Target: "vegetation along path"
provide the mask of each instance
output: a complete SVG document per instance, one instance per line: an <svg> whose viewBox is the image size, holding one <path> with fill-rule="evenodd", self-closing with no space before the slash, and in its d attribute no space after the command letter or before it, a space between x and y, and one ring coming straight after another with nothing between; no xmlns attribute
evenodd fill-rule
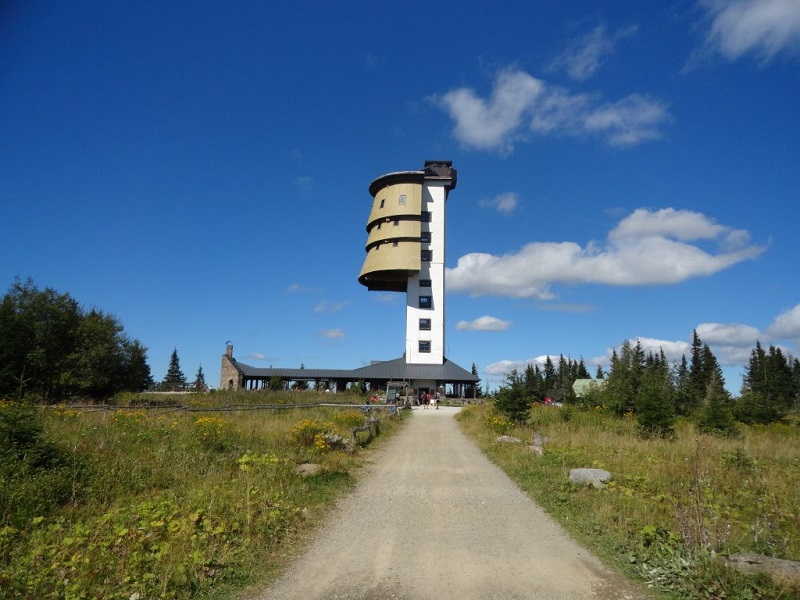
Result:
<svg viewBox="0 0 800 600"><path fill-rule="evenodd" d="M443 407L439 409L415 410L412 420L380 452L359 486L339 507L304 555L267 589L257 596L258 600L285 599L367 600L388 599L527 599L638 599L648 597L627 580L603 566L598 559L579 546L462 434L454 418L457 409Z"/></svg>

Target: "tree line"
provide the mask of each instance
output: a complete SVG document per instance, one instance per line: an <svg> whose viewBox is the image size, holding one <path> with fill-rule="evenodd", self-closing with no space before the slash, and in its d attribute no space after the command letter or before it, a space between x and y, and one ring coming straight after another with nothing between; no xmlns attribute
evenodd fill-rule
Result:
<svg viewBox="0 0 800 600"><path fill-rule="evenodd" d="M640 342L625 341L618 352L613 350L607 375L599 367L595 384L578 398L572 388L575 380L589 377L582 360L577 362L561 356L556 366L548 357L542 370L536 365L528 365L522 374L515 370L508 374L495 396L495 406L511 420L526 421L532 403L543 402L547 398L567 404L602 407L619 416L630 415L635 417L643 434L665 437L672 435L675 418L680 416L692 418L701 431L726 435L735 434L737 422L763 424L779 421L800 407L800 360L787 355L778 347L771 345L765 350L758 341L746 367L740 396L734 399L726 389L724 377L716 356L694 331L689 359L684 354L678 362L670 364L662 350L657 353L644 351Z"/></svg>
<svg viewBox="0 0 800 600"><path fill-rule="evenodd" d="M0 301L0 398L22 399L27 397L49 402L72 398L105 399L122 392L139 392L149 389L207 389L201 366L193 384L188 384L180 368L176 349L173 353L167 375L162 383L154 383L147 360L147 349L137 340L129 338L118 318L97 308L85 309L67 293L59 293L50 287L40 290L30 278L22 282L18 277Z"/></svg>

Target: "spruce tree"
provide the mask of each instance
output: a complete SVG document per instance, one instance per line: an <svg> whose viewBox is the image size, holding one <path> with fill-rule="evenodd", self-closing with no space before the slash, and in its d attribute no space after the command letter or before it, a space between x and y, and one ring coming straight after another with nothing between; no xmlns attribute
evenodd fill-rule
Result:
<svg viewBox="0 0 800 600"><path fill-rule="evenodd" d="M712 372L704 400L704 406L698 415L697 426L698 430L704 433L728 437L734 436L738 433L729 395L725 389L723 383L719 378L716 372Z"/></svg>
<svg viewBox="0 0 800 600"><path fill-rule="evenodd" d="M674 367L673 373L675 390L675 405L677 414L687 416L696 406L690 381L688 363L685 355L682 355L680 363Z"/></svg>
<svg viewBox="0 0 800 600"><path fill-rule="evenodd" d="M644 437L674 438L674 425L675 415L673 394L669 371L666 364L657 363L646 370L640 381L638 393L636 418L640 433Z"/></svg>
<svg viewBox="0 0 800 600"><path fill-rule="evenodd" d="M469 398L478 397L482 397L482 391L479 384L480 380L479 378L475 384L471 384L468 388L469 392L465 395ZM471 374L477 378L479 374L478 369L475 363L472 363L471 370Z"/></svg>
<svg viewBox="0 0 800 600"><path fill-rule="evenodd" d="M511 373L507 375L504 384L500 388L495 396L495 400L494 404L496 409L512 422L518 423L522 423L526 422L530 414L531 405L532 399L527 395L523 379L518 373L515 368Z"/></svg>
<svg viewBox="0 0 800 600"><path fill-rule="evenodd" d="M203 392L208 390L208 386L205 380L202 365L199 365L194 381L192 386L194 391Z"/></svg>
<svg viewBox="0 0 800 600"><path fill-rule="evenodd" d="M186 378L180 367L177 349L175 348L171 356L168 370L162 383L162 389L169 391L180 391L186 388Z"/></svg>
<svg viewBox="0 0 800 600"><path fill-rule="evenodd" d="M739 420L749 423L760 423L764 424L781 420L794 406L797 396L797 385L795 376L789 362L780 349L771 345L766 353L757 340L744 375L742 395L736 406L736 415Z"/></svg>

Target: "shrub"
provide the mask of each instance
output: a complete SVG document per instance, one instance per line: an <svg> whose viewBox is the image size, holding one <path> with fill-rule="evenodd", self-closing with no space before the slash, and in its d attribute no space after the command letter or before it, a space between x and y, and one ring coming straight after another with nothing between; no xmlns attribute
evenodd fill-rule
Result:
<svg viewBox="0 0 800 600"><path fill-rule="evenodd" d="M506 434L513 428L514 424L503 416L490 413L485 416L484 422L487 427L498 434Z"/></svg>
<svg viewBox="0 0 800 600"><path fill-rule="evenodd" d="M289 437L292 442L303 447L309 447L315 445L317 435L324 433L323 429L317 420L305 419L292 426L289 433Z"/></svg>
<svg viewBox="0 0 800 600"><path fill-rule="evenodd" d="M21 525L38 516L49 514L69 501L82 490L85 477L85 465L77 456L61 448L46 437L41 419L36 409L32 406L20 403L0 401L0 492L0 528L5 525Z"/></svg>
<svg viewBox="0 0 800 600"><path fill-rule="evenodd" d="M196 437L204 447L213 450L221 450L225 449L231 428L231 426L225 419L218 417L205 416L197 418L194 422L194 428Z"/></svg>

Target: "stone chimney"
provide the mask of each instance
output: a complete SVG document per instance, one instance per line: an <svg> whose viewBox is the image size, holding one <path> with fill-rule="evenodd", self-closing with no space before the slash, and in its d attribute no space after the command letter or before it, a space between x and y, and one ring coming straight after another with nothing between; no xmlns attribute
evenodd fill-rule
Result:
<svg viewBox="0 0 800 600"><path fill-rule="evenodd" d="M243 388L243 375L236 363L236 361L233 357L233 345L227 344L225 353L221 358L220 390L238 390Z"/></svg>

